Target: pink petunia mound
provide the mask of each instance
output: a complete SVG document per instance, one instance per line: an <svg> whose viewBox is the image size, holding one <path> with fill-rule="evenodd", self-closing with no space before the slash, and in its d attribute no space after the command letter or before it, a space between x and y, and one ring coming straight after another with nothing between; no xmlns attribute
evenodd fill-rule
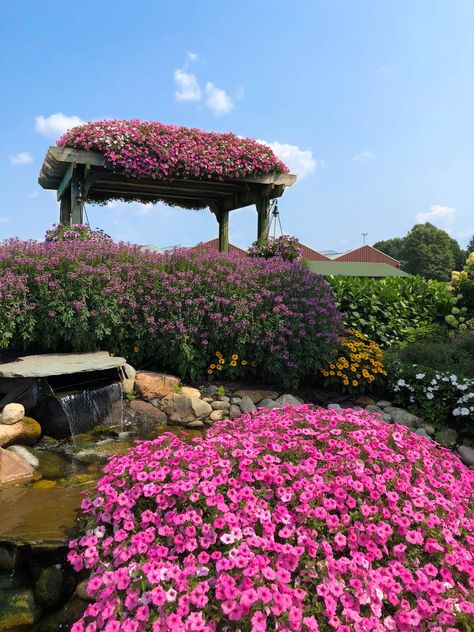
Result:
<svg viewBox="0 0 474 632"><path fill-rule="evenodd" d="M277 158L270 147L249 138L241 138L231 133L219 133L154 122L136 120L107 120L89 123L69 129L58 141L56 145L97 152L105 157L110 168L136 178L170 179L177 178L212 179L233 178L264 174L288 172L288 167Z"/></svg>
<svg viewBox="0 0 474 632"><path fill-rule="evenodd" d="M468 630L474 611L470 598L474 585L474 521L472 513L473 472L464 467L455 455L400 426L389 425L363 411L331 411L303 406L260 411L231 422L218 422L204 439L187 444L171 435L139 444L126 455L111 458L94 498L85 500L82 507L90 522L88 533L70 543L69 559L76 570L92 570L89 592L94 599L72 631L263 630L300 631L333 630L362 632L384 630Z"/></svg>

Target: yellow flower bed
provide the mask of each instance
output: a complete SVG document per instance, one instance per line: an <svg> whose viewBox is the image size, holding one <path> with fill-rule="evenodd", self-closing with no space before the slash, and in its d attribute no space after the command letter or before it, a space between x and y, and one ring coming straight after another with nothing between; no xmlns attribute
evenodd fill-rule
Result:
<svg viewBox="0 0 474 632"><path fill-rule="evenodd" d="M383 364L383 353L378 344L360 332L353 330L348 330L347 334L341 341L338 358L319 370L326 379L325 384L340 388L345 391L365 391L375 382L381 382L387 374Z"/></svg>
<svg viewBox="0 0 474 632"><path fill-rule="evenodd" d="M226 360L223 354L219 351L215 353L216 360L210 363L206 372L210 375L212 375L216 372L220 372L227 368L231 369L236 369L243 368L247 367L256 368L257 363L253 361L252 362L242 358L236 353L232 353L229 360ZM237 372L235 371L231 372L231 374Z"/></svg>

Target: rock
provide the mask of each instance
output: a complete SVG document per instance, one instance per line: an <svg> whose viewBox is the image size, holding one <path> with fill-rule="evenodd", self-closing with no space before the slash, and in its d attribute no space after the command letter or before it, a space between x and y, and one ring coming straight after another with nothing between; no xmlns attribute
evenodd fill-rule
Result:
<svg viewBox="0 0 474 632"><path fill-rule="evenodd" d="M61 602L64 597L64 575L60 565L51 566L41 569L34 586L34 591L36 602L44 606L51 607L60 605Z"/></svg>
<svg viewBox="0 0 474 632"><path fill-rule="evenodd" d="M302 405L304 401L297 397L290 394L283 394L274 401L280 406L287 405Z"/></svg>
<svg viewBox="0 0 474 632"><path fill-rule="evenodd" d="M224 401L214 401L210 404L214 411L215 410L229 410L231 406L232 405L228 402Z"/></svg>
<svg viewBox="0 0 474 632"><path fill-rule="evenodd" d="M452 429L448 428L437 432L434 437L436 441L444 447L448 448L452 448L457 442L458 437L458 433Z"/></svg>
<svg viewBox="0 0 474 632"><path fill-rule="evenodd" d="M106 351L86 353L45 354L21 357L12 362L0 364L0 377L9 378L36 377L46 377L56 375L61 375L104 370L117 368L127 364L124 358L112 356Z"/></svg>
<svg viewBox="0 0 474 632"><path fill-rule="evenodd" d="M30 445L34 443L41 435L41 427L39 423L33 419L25 416L22 421L7 425L0 424L0 447L2 446L6 447L13 444Z"/></svg>
<svg viewBox="0 0 474 632"><path fill-rule="evenodd" d="M257 409L251 398L245 395L242 398L239 406L243 413L250 413Z"/></svg>
<svg viewBox="0 0 474 632"><path fill-rule="evenodd" d="M277 408L280 406L273 399L267 398L265 398L260 401L259 402L257 407L260 408L267 408L271 409L273 408Z"/></svg>
<svg viewBox="0 0 474 632"><path fill-rule="evenodd" d="M206 390L209 395L214 396L217 394L218 388L216 385L212 384L208 386Z"/></svg>
<svg viewBox="0 0 474 632"><path fill-rule="evenodd" d="M242 397L246 396L250 398L254 404L258 404L264 399L270 399L274 400L278 397L279 393L269 390L240 390L233 393L234 397Z"/></svg>
<svg viewBox="0 0 474 632"><path fill-rule="evenodd" d="M0 545L0 572L6 572L11 573L15 569L17 561L17 549L11 546L4 544Z"/></svg>
<svg viewBox="0 0 474 632"><path fill-rule="evenodd" d="M415 434L416 434L420 436L424 436L428 437L429 436L427 432L424 427L420 427L415 430Z"/></svg>
<svg viewBox="0 0 474 632"><path fill-rule="evenodd" d="M73 624L81 618L85 610L89 604L84 600L76 596L71 599L65 605L42 618L39 624L34 628L33 632L53 632L70 630Z"/></svg>
<svg viewBox="0 0 474 632"><path fill-rule="evenodd" d="M25 447L17 445L13 445L6 449L11 452L12 452L22 459L34 469L37 469L39 465L39 461L37 457Z"/></svg>
<svg viewBox="0 0 474 632"><path fill-rule="evenodd" d="M366 406L365 410L369 412L374 412L379 413L379 414L383 412L383 409L377 405L370 405Z"/></svg>
<svg viewBox="0 0 474 632"><path fill-rule="evenodd" d="M435 427L430 424L424 424L423 426L429 436L433 436L434 435L436 431Z"/></svg>
<svg viewBox="0 0 474 632"><path fill-rule="evenodd" d="M10 484L30 480L34 474L34 468L14 453L0 447L0 485Z"/></svg>
<svg viewBox="0 0 474 632"><path fill-rule="evenodd" d="M199 420L195 420L188 422L186 425L187 428L201 428L205 425L203 421Z"/></svg>
<svg viewBox="0 0 474 632"><path fill-rule="evenodd" d="M391 406L392 406L392 402L385 400L381 400L377 402L376 405L381 408L385 408Z"/></svg>
<svg viewBox="0 0 474 632"><path fill-rule="evenodd" d="M242 412L239 406L232 404L234 405L231 405L229 413L230 419L234 419L240 417L242 414Z"/></svg>
<svg viewBox="0 0 474 632"><path fill-rule="evenodd" d="M461 457L462 461L468 466L474 466L474 448L469 446L464 445L460 445L458 449L458 452Z"/></svg>
<svg viewBox="0 0 474 632"><path fill-rule="evenodd" d="M20 589L25 587L25 582L24 578L20 574L16 572L10 573L0 573L0 591L7 590L16 589Z"/></svg>
<svg viewBox="0 0 474 632"><path fill-rule="evenodd" d="M0 416L0 424L5 424L7 425L15 423L23 419L25 415L25 409L22 404L14 403L9 403L4 407Z"/></svg>
<svg viewBox="0 0 474 632"><path fill-rule="evenodd" d="M239 405L241 401L242 398L240 397L232 397L230 400L230 404Z"/></svg>
<svg viewBox="0 0 474 632"><path fill-rule="evenodd" d="M151 403L136 399L130 402L130 409L141 419L165 424L167 421L167 417L165 413Z"/></svg>
<svg viewBox="0 0 474 632"><path fill-rule="evenodd" d="M28 589L11 590L0 591L0 630L13 630L20 626L30 626L36 623L41 618L42 610L35 601L33 591Z"/></svg>
<svg viewBox="0 0 474 632"><path fill-rule="evenodd" d="M225 402L229 403L230 401L230 397L223 395L224 396L219 396L218 401Z"/></svg>
<svg viewBox="0 0 474 632"><path fill-rule="evenodd" d="M180 385L180 379L174 376L161 373L142 371L137 371L135 379L135 389L142 398L148 401L156 397L161 398L165 397L169 394L174 392L176 388Z"/></svg>
<svg viewBox="0 0 474 632"><path fill-rule="evenodd" d="M390 414L382 412L381 414L380 412L380 416L382 420L388 423L392 423L392 418Z"/></svg>
<svg viewBox="0 0 474 632"><path fill-rule="evenodd" d="M85 579L78 583L75 590L75 595L81 599L87 601L93 601L89 595L87 591L88 581L88 579Z"/></svg>
<svg viewBox="0 0 474 632"><path fill-rule="evenodd" d="M39 463L38 469L44 478L51 480L58 480L66 477L71 464L62 456L52 452L41 450L37 450L33 449L32 451L34 456L38 459Z"/></svg>
<svg viewBox="0 0 474 632"><path fill-rule="evenodd" d="M136 374L136 370L130 364L126 363L120 368L122 377L121 381L123 393L126 395L130 395L134 393L134 389Z"/></svg>
<svg viewBox="0 0 474 632"><path fill-rule="evenodd" d="M341 406L339 404L335 403L331 404L330 403L327 407L327 409L332 410L341 410Z"/></svg>
<svg viewBox="0 0 474 632"><path fill-rule="evenodd" d="M180 424L187 424L195 420L201 420L209 416L212 410L211 405L203 400L179 394L170 394L162 401L163 411L167 416L169 421Z"/></svg>
<svg viewBox="0 0 474 632"><path fill-rule="evenodd" d="M423 421L418 417L401 408L390 406L383 409L385 414L389 414L394 423L406 426L419 426Z"/></svg>
<svg viewBox="0 0 474 632"><path fill-rule="evenodd" d="M214 410L210 413L209 418L212 421L219 421L223 419L224 415L224 411L222 410L216 410L218 409Z"/></svg>
<svg viewBox="0 0 474 632"><path fill-rule="evenodd" d="M179 394L181 395L185 395L199 399L202 399L202 395L200 390L196 388L185 386L179 390Z"/></svg>
<svg viewBox="0 0 474 632"><path fill-rule="evenodd" d="M367 396L360 396L356 401L357 404L364 406L371 405L375 405L375 401L369 397Z"/></svg>

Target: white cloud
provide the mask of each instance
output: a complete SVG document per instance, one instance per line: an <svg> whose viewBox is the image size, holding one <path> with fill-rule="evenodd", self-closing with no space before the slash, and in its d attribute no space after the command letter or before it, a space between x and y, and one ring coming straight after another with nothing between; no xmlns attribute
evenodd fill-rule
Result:
<svg viewBox="0 0 474 632"><path fill-rule="evenodd" d="M181 69L177 69L174 74L174 78L178 88L175 92L176 99L182 101L201 101L201 89L195 75L191 73L188 73Z"/></svg>
<svg viewBox="0 0 474 632"><path fill-rule="evenodd" d="M357 163L360 164L364 164L370 162L376 158L375 154L370 150L365 150L353 156L352 160Z"/></svg>
<svg viewBox="0 0 474 632"><path fill-rule="evenodd" d="M231 99L225 90L217 87L211 82L207 82L205 89L206 97L206 104L213 112L217 116L225 114L231 111L235 107Z"/></svg>
<svg viewBox="0 0 474 632"><path fill-rule="evenodd" d="M188 51L187 56L187 60L190 62L194 62L198 60L198 54L195 53L191 51Z"/></svg>
<svg viewBox="0 0 474 632"><path fill-rule="evenodd" d="M317 167L322 168L326 166L325 160L316 161L313 156L312 151L308 149L302 149L295 145L284 143L278 141L268 142L263 140L256 141L269 146L274 152L289 168L291 173L296 174L301 180L315 171Z"/></svg>
<svg viewBox="0 0 474 632"><path fill-rule="evenodd" d="M7 224L11 222L10 218L3 216L1 216L0 219L0 224Z"/></svg>
<svg viewBox="0 0 474 632"><path fill-rule="evenodd" d="M416 214L416 221L420 223L430 222L435 223L440 223L444 225L450 223L454 220L456 212L455 208L447 206L439 205L432 205L429 211Z"/></svg>
<svg viewBox="0 0 474 632"><path fill-rule="evenodd" d="M33 199L38 198L40 194L39 191L35 190L34 190L29 193L28 198Z"/></svg>
<svg viewBox="0 0 474 632"><path fill-rule="evenodd" d="M62 113L57 113L46 117L42 116L42 115L35 118L35 130L46 137L55 139L65 133L69 129L76 126L85 124L85 121L76 115L68 116Z"/></svg>
<svg viewBox="0 0 474 632"><path fill-rule="evenodd" d="M21 152L19 153L14 155L10 155L9 158L11 164L16 166L21 165L25 165L33 163L33 159L30 152Z"/></svg>

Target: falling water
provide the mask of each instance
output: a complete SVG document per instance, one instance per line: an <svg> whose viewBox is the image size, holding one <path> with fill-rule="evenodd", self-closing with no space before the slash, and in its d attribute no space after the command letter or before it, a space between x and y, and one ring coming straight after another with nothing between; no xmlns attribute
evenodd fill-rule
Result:
<svg viewBox="0 0 474 632"><path fill-rule="evenodd" d="M68 422L72 439L78 434L89 430L98 425L104 425L123 428L123 396L121 382L116 382L111 384L65 393L57 393L56 397L64 412Z"/></svg>

